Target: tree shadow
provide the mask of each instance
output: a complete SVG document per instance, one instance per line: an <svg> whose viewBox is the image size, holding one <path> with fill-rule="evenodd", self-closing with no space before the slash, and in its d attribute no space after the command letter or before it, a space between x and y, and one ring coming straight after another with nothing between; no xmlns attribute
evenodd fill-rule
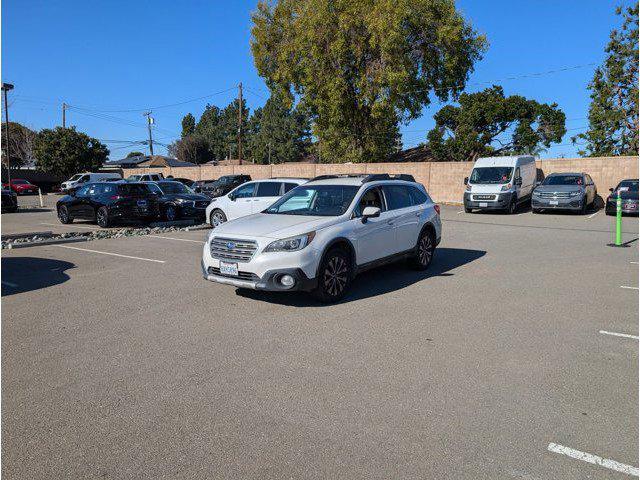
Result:
<svg viewBox="0 0 640 480"><path fill-rule="evenodd" d="M2 273L1 292L2 297L45 288L66 282L70 277L64 272L76 266L69 262L57 260L32 257L2 257L1 262Z"/></svg>
<svg viewBox="0 0 640 480"><path fill-rule="evenodd" d="M352 284L351 289L340 303L347 303L396 291L432 277L453 275L450 271L476 260L485 255L486 251L478 250L451 248L437 248L432 263L427 271L419 271L411 270L405 262L399 262L368 271L358 275ZM237 289L236 294L243 297L276 304L300 307L310 307L324 305L313 298L308 292L267 292L244 289Z"/></svg>

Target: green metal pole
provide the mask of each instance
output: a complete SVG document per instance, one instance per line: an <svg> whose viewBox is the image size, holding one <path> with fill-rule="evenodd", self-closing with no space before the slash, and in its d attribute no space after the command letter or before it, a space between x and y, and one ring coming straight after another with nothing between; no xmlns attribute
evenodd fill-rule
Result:
<svg viewBox="0 0 640 480"><path fill-rule="evenodd" d="M619 190L618 195L616 202L616 231L615 246L622 246L622 203L621 194Z"/></svg>

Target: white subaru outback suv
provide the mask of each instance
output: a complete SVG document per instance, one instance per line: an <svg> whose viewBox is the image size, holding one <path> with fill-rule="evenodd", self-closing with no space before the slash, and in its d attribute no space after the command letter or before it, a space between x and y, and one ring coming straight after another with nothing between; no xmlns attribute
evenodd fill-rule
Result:
<svg viewBox="0 0 640 480"><path fill-rule="evenodd" d="M322 302L333 302L342 299L358 272L399 259L409 259L416 269L425 269L430 265L435 249L441 238L441 223L438 206L430 198L423 185L416 183L411 175L330 175L318 177L290 191L262 212L221 224L211 231L203 249L202 266L203 276L207 280L249 289L277 291L303 290L313 292Z"/></svg>

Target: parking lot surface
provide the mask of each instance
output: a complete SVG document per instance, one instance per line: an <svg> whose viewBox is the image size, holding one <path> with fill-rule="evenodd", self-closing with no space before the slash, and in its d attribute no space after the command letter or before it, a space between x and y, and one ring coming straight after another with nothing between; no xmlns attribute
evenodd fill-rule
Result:
<svg viewBox="0 0 640 480"><path fill-rule="evenodd" d="M306 295L247 292L202 280L199 263L205 232L182 232L4 251L2 257L3 474L12 479L88 478L330 478L545 479L626 478L638 465L638 218L624 218L624 249L605 246L613 240L613 219L598 211L586 216L558 214L464 214L459 207L443 207L443 240L428 271L415 272L398 263L358 276L350 294L338 305L320 305ZM4 234L8 216L2 216Z"/></svg>

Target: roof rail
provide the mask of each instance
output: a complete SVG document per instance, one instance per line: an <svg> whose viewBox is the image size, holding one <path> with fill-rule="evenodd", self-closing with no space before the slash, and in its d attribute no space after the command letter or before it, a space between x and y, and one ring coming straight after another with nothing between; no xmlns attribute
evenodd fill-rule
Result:
<svg viewBox="0 0 640 480"><path fill-rule="evenodd" d="M411 182L415 182L415 178L409 174L370 174L363 179L363 183L385 180L398 180Z"/></svg>
<svg viewBox="0 0 640 480"><path fill-rule="evenodd" d="M367 174L363 173L358 173L354 174L351 173L347 174L330 174L317 176L311 179L310 181L324 180L328 179L345 178L354 178L363 177L363 178L367 177Z"/></svg>

